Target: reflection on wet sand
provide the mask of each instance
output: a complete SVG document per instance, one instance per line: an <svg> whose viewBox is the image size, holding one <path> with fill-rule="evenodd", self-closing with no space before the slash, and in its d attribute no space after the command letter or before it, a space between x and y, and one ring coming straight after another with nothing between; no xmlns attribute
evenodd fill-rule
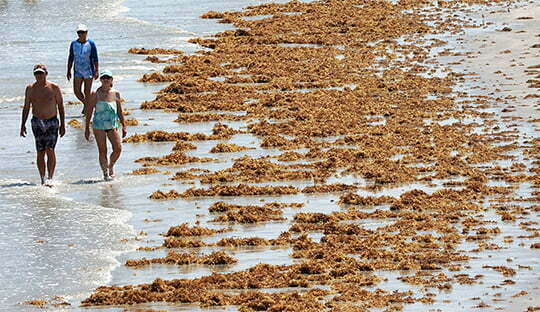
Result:
<svg viewBox="0 0 540 312"><path fill-rule="evenodd" d="M101 191L101 196L99 200L100 205L103 207L121 209L125 209L124 202L120 188L121 188L121 183L104 183L100 185Z"/></svg>

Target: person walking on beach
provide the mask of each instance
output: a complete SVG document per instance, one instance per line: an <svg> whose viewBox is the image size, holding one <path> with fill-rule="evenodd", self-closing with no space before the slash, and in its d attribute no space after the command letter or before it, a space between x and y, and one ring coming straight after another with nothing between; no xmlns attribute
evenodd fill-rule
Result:
<svg viewBox="0 0 540 312"><path fill-rule="evenodd" d="M33 116L31 120L32 131L34 135L37 152L37 165L41 180L42 185L51 186L50 181L53 178L56 165L56 161L55 148L59 133L62 138L65 133L65 118L62 94L58 85L47 80L48 71L46 66L42 64L38 64L34 66L33 73L36 81L26 87L25 96L20 133L20 137L26 137L27 132L26 127L26 123L31 107ZM46 169L48 174L46 181L45 176ZM60 121L57 116L57 112L60 116ZM45 164L45 156L47 156L47 161Z"/></svg>
<svg viewBox="0 0 540 312"><path fill-rule="evenodd" d="M90 138L90 122L92 118L92 126L99 153L99 161L103 174L104 180L108 181L114 178L114 165L119 158L121 153L121 143L123 138L127 133L122 109L120 93L113 88L113 76L111 71L105 70L99 73L101 85L96 91L91 93L88 103L88 108L86 114L85 137L88 141ZM113 150L108 159L107 155L107 138L110 142ZM122 138L120 138L119 130L120 124L122 127Z"/></svg>
<svg viewBox="0 0 540 312"><path fill-rule="evenodd" d="M97 49L95 43L91 40L87 39L88 29L86 25L80 24L76 30L78 37L78 39L71 41L67 66L67 81L71 80L71 71L73 66L73 87L75 95L83 104L82 114L84 115L87 108L87 99L91 93L93 79L98 79L99 65ZM84 83L84 92L81 91L82 86Z"/></svg>

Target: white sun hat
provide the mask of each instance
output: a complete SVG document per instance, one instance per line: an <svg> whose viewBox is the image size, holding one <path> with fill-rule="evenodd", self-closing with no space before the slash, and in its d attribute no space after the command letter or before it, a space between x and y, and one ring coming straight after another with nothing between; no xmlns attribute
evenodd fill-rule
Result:
<svg viewBox="0 0 540 312"><path fill-rule="evenodd" d="M82 31L86 32L88 31L88 27L84 24L79 24L76 30L77 32Z"/></svg>

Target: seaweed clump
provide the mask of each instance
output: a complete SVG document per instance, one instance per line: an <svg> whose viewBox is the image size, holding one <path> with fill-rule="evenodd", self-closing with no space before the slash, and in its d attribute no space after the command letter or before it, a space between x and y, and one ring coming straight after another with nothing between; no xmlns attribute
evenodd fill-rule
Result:
<svg viewBox="0 0 540 312"><path fill-rule="evenodd" d="M252 148L241 146L235 144L231 144L219 143L210 150L210 153L229 153L242 151L252 149Z"/></svg>
<svg viewBox="0 0 540 312"><path fill-rule="evenodd" d="M166 257L162 258L147 259L145 258L137 260L127 260L125 265L129 267L138 267L138 268L152 264L172 264L176 265L197 264L216 265L233 264L237 262L237 259L234 258L221 251L214 252L208 255L198 256L186 253L178 253L170 250Z"/></svg>
<svg viewBox="0 0 540 312"><path fill-rule="evenodd" d="M175 55L182 55L184 51L173 49L153 48L148 49L144 48L130 48L127 52L132 54L149 55L158 55L156 54L162 55L166 55L170 54Z"/></svg>
<svg viewBox="0 0 540 312"><path fill-rule="evenodd" d="M165 235L166 237L173 236L179 237L192 236L204 236L213 235L217 233L222 233L228 231L227 229L223 229L217 230L196 226L190 227L187 223L183 223L182 225L170 227Z"/></svg>

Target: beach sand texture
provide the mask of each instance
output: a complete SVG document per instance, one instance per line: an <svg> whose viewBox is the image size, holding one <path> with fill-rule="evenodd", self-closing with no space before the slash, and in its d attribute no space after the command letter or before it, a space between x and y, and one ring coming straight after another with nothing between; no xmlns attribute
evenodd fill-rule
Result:
<svg viewBox="0 0 540 312"><path fill-rule="evenodd" d="M175 310L221 307L233 311L472 311L533 311L539 309L539 185L538 113L540 73L540 10L538 4L483 1L328 1L254 5L237 12L209 12L201 17L234 25L236 29L191 41L205 48L191 55L172 51L131 51L154 56L147 61L165 64L163 72L143 75L141 82L171 82L154 99L140 104L151 116L158 109L178 116L171 131L154 130L129 136L125 144L162 144L171 148L168 155L149 155L135 161L142 167L133 174L156 174L154 193L145 195L152 209L140 216L140 250L121 257L126 265L116 270L132 270L134 276L99 287L81 303L87 307L129 305L131 309Z"/></svg>

